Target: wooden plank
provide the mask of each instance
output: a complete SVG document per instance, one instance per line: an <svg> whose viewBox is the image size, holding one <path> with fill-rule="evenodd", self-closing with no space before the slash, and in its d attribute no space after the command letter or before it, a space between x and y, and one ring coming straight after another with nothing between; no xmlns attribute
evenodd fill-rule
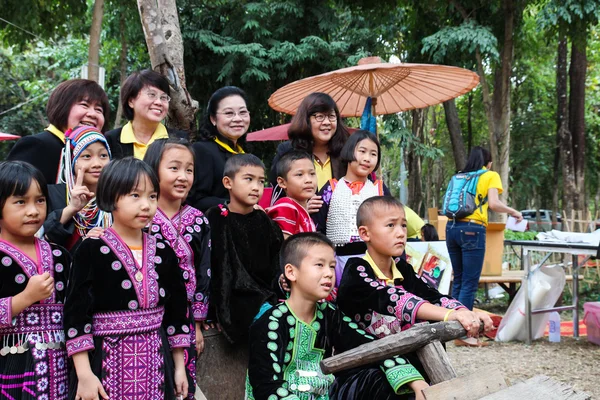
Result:
<svg viewBox="0 0 600 400"><path fill-rule="evenodd" d="M430 384L436 385L435 384L453 379L457 377L456 371L453 368L445 350L439 341L434 341L415 351L430 380Z"/></svg>
<svg viewBox="0 0 600 400"><path fill-rule="evenodd" d="M524 382L520 382L510 387L481 398L481 400L512 400L516 399L539 400L588 400L593 398L589 394L582 392L575 391L568 385L543 375L538 375Z"/></svg>
<svg viewBox="0 0 600 400"><path fill-rule="evenodd" d="M492 393L494 393L507 387L507 382L499 371L495 370L489 371L489 370L484 373L479 372L436 384L422 391L426 400L475 400Z"/></svg>
<svg viewBox="0 0 600 400"><path fill-rule="evenodd" d="M466 331L458 321L451 321L449 322L441 322L419 326L415 326L405 331L368 343L321 361L321 369L326 374L335 373L343 370L373 363L396 355L400 355L413 352L435 340L442 342L446 342L466 335Z"/></svg>

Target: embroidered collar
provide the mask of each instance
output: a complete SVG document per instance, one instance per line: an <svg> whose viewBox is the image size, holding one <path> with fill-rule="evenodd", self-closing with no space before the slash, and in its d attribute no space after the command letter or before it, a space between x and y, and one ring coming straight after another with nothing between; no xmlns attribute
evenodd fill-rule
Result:
<svg viewBox="0 0 600 400"><path fill-rule="evenodd" d="M391 268L392 274L392 279L388 278L379 268L374 261L370 255L368 250L363 258L370 266L379 280L385 281L387 285L394 285L394 282L396 279L403 280L403 276L397 268L393 259L390 257Z"/></svg>
<svg viewBox="0 0 600 400"><path fill-rule="evenodd" d="M220 140L216 137L215 136L214 140L220 147L233 154L243 154L245 153L241 146L238 143L236 146L236 150L235 150L230 146L226 143Z"/></svg>
<svg viewBox="0 0 600 400"><path fill-rule="evenodd" d="M63 132L55 126L52 124L49 125L49 126L45 128L45 130L51 133L61 140L64 145L65 142L65 136Z"/></svg>

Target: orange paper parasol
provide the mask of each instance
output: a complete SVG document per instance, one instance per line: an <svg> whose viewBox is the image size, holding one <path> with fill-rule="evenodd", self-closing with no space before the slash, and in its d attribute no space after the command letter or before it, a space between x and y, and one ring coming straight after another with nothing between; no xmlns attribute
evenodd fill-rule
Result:
<svg viewBox="0 0 600 400"><path fill-rule="evenodd" d="M462 68L441 65L423 64L400 64L382 63L379 57L362 58L358 65L295 81L277 90L269 99L269 106L275 110L293 115L304 98L312 92L323 92L328 94L336 101L342 117L362 116L367 97L373 98L375 103L373 112L375 115L388 114L435 105L469 92L478 84L479 78L476 73Z"/></svg>

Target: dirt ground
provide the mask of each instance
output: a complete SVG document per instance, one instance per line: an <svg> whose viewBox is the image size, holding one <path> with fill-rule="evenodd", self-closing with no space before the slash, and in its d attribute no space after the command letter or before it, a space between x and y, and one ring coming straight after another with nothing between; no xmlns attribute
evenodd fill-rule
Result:
<svg viewBox="0 0 600 400"><path fill-rule="evenodd" d="M586 392L594 399L600 399L600 347L587 341L586 336L577 341L571 337L562 337L560 343L550 343L547 338L538 339L530 346L520 343L511 343L489 342L490 346L479 348L455 347L452 341L447 343L447 351L453 366L459 376L468 375L472 373L490 373L494 370L498 370L511 384L528 379L536 375L546 375L552 378L570 385L576 390Z"/></svg>

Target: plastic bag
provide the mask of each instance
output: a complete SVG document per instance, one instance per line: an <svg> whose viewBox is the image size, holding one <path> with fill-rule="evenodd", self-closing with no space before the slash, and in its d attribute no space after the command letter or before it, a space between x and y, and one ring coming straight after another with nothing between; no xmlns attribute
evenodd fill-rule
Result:
<svg viewBox="0 0 600 400"><path fill-rule="evenodd" d="M564 269L558 265L552 265L539 268L533 267L529 283L531 290L531 310L547 308L553 307L562 294L566 280ZM518 292L503 318L498 330L495 341L527 341L525 306L525 294L521 287ZM549 313L543 313L541 314L534 314L531 319L532 323L531 328L533 339L542 337L549 319Z"/></svg>

